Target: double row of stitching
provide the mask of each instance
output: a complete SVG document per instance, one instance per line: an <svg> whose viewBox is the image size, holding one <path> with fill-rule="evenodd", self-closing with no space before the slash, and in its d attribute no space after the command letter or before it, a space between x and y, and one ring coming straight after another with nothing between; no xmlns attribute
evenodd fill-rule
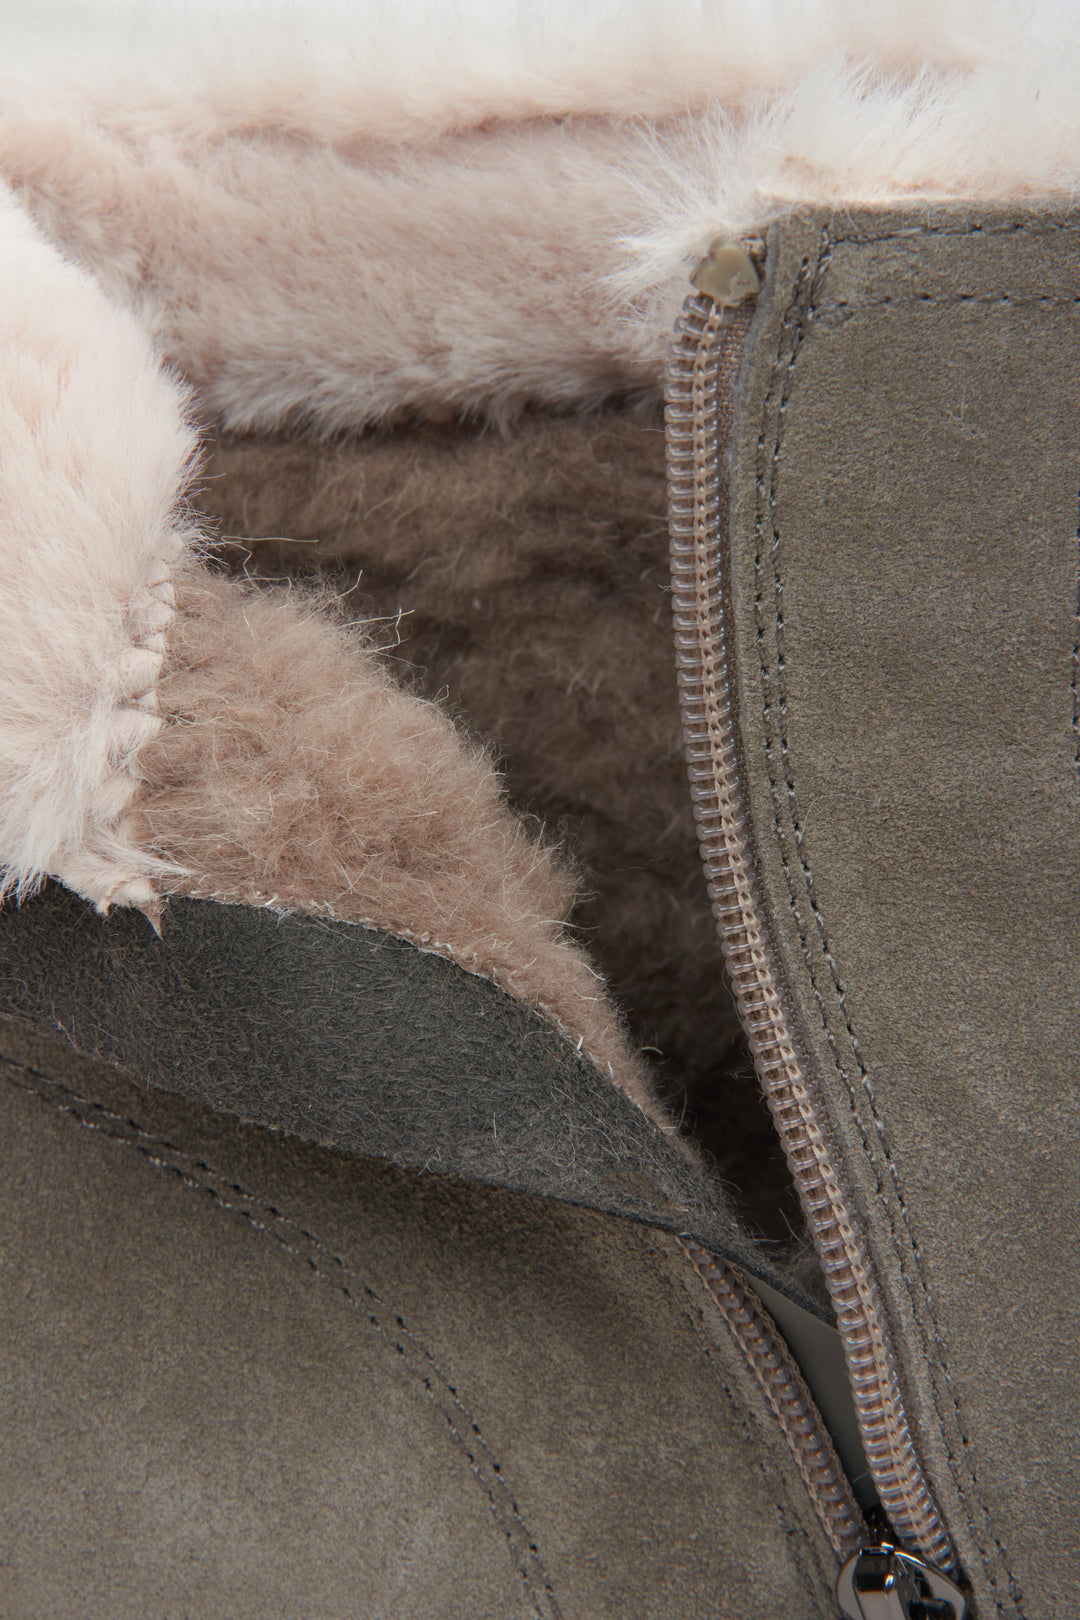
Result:
<svg viewBox="0 0 1080 1620"><path fill-rule="evenodd" d="M948 1452L961 1497L973 1499L1008 1582L1008 1613L1023 1616L1020 1590L982 1491L956 1385L949 1366L944 1340L885 1120L862 1057L841 974L815 887L813 871L807 858L788 743L788 710L784 640L782 537L779 529L778 492L785 418L790 407L796 365L821 304L821 296L836 241L827 227L822 233L815 260L805 260L780 324L780 341L765 398L758 450L755 573L755 604L766 761L774 810L774 828L806 967L817 1004L822 1029L847 1092L848 1104L891 1234L900 1273L911 1299L912 1313L922 1332L940 1419L944 1417L940 1401L938 1368L962 1445L965 1484L959 1475L960 1459ZM879 1148L862 1124L855 1088L832 1026L802 913L807 904L828 972L828 984L869 1111ZM989 1583L1000 1592L992 1553L980 1542L980 1552ZM978 234L982 226L964 230L925 230L926 235L960 236ZM898 240L896 232L845 239L849 242ZM884 299L845 307L847 315L891 301ZM905 301L917 306L960 299L917 298ZM879 1171L879 1153L884 1160L892 1198ZM1025 228L1011 224L986 233L1003 234ZM775 670L770 665L768 636L775 646ZM898 1214L906 1242L900 1241L893 1210ZM905 1250L912 1256L916 1278L905 1261ZM1006 1598L1000 1595L996 1606L1004 1615ZM772 597L771 614L764 603L767 589ZM770 411L776 425L767 427Z"/></svg>
<svg viewBox="0 0 1080 1620"><path fill-rule="evenodd" d="M238 1218L332 1289L352 1313L408 1363L422 1395L441 1416L455 1445L460 1449L503 1538L537 1620L561 1620L561 1612L538 1550L498 1461L457 1390L428 1347L407 1326L402 1314L391 1306L332 1249L306 1227L199 1156L186 1153L169 1140L145 1130L136 1120L74 1091L43 1071L20 1064L17 1070L1 1059L4 1079L87 1130L139 1154L146 1163L196 1193L208 1197L222 1214Z"/></svg>

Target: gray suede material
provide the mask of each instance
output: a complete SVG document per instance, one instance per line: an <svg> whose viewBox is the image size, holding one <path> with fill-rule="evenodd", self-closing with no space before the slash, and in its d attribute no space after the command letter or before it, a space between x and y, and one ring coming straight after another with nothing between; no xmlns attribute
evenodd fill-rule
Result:
<svg viewBox="0 0 1080 1620"><path fill-rule="evenodd" d="M230 1113L336 1149L566 1200L690 1234L818 1313L822 1309L740 1229L726 1192L544 1018L483 979L393 936L327 919L180 898L169 902L159 938L141 914L119 910L104 921L91 907L55 884L32 900L0 909L0 1058L5 1055L11 1018L67 1039L77 1051L115 1063L141 1084L188 1093Z"/></svg>
<svg viewBox="0 0 1080 1620"><path fill-rule="evenodd" d="M829 1616L835 1565L781 1434L711 1301L671 1236L588 1210L346 1156L214 1113L189 1097L143 1091L68 1049L25 1036L16 1061L0 1065L0 1437L0 1611L7 1620L345 1620L533 1620L699 1620Z"/></svg>
<svg viewBox="0 0 1080 1620"><path fill-rule="evenodd" d="M887 1294L920 1448L977 1596L978 1614L1054 1620L1075 1610L1080 1535L1080 1250L1078 1226L1080 931L1077 683L1080 450L1080 222L1046 213L925 211L787 220L770 236L768 280L744 356L728 561L742 749L761 884L804 1042Z"/></svg>

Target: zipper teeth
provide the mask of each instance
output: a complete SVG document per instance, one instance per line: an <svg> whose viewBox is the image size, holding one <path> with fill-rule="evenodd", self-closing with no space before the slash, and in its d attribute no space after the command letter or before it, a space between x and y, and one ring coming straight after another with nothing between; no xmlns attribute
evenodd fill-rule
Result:
<svg viewBox="0 0 1080 1620"><path fill-rule="evenodd" d="M909 1428L883 1303L869 1255L844 1193L838 1168L792 1034L777 969L757 898L751 848L738 769L734 708L727 668L721 549L722 514L727 482L725 456L731 437L735 383L751 309L721 308L704 294L688 298L676 327L668 384L667 431L672 587L678 681L694 811L710 898L743 1027L826 1278L843 1344L867 1460L885 1511L899 1537L943 1569L956 1567L951 1542L917 1459Z"/></svg>
<svg viewBox="0 0 1080 1620"><path fill-rule="evenodd" d="M682 1246L691 1264L722 1313L779 1422L826 1533L839 1556L846 1559L861 1548L866 1538L866 1525L810 1393L787 1346L741 1272L727 1262L683 1238Z"/></svg>

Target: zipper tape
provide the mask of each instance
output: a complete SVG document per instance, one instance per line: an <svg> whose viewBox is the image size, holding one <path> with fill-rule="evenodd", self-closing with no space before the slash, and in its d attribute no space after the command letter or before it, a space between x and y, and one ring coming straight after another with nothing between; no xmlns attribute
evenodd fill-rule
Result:
<svg viewBox="0 0 1080 1620"><path fill-rule="evenodd" d="M951 1541L918 1459L909 1426L887 1316L865 1238L845 1188L823 1109L804 1065L758 892L752 844L740 776L735 708L730 674L723 546L728 497L728 453L733 437L735 392L759 276L747 249L725 242L709 250L720 269L713 275L706 260L694 279L710 289L688 297L678 322L670 360L666 409L671 567L677 673L692 797L707 884L729 974L755 1067L776 1125L832 1299L866 1460L883 1508L900 1540L944 1571L956 1569Z"/></svg>

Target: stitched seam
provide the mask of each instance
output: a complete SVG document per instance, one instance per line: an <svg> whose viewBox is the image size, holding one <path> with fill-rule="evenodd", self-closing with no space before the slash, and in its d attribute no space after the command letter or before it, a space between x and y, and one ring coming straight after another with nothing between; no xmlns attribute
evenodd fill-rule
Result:
<svg viewBox="0 0 1080 1620"><path fill-rule="evenodd" d="M1080 783L1080 492L1077 493L1078 517L1076 535L1076 583L1074 598L1075 639L1072 653L1070 686L1072 705L1072 726L1075 744L1074 755L1074 771Z"/></svg>
<svg viewBox="0 0 1080 1620"><path fill-rule="evenodd" d="M906 297L897 298L887 295L853 305L843 302L822 306L818 312L824 322L832 315L842 316L845 320L869 309L885 307L909 308L920 305L940 306L982 304L1004 307L1039 305L1055 308L1067 307L1080 308L1080 295L1041 295L1019 296L1003 294L970 295L962 294L947 297L925 294L914 294ZM1077 519L1077 572L1073 606L1073 615L1077 630L1071 657L1071 673L1070 686L1072 713L1071 724L1075 740L1074 771L1080 781L1080 517ZM888 240L877 236L874 240Z"/></svg>
<svg viewBox="0 0 1080 1620"><path fill-rule="evenodd" d="M777 510L780 452L796 362L815 313L814 294L826 274L834 244L827 227L823 229L813 270L808 257L803 261L781 324L780 342L766 397L766 409L779 390L774 444L768 463L767 507L770 514L774 623L777 652L777 724L784 782L778 781L769 729L773 706L765 640L762 495L766 495L764 414L758 446L755 584L756 640L761 668L766 758L774 807L774 827L801 946L825 1035L838 1071L848 1090L850 1115L858 1131L888 1225L901 1276L911 1297L912 1285L898 1241L897 1231L872 1150L858 1114L854 1089L829 1024L800 911L780 819L786 805L803 882L859 1075L893 1186L903 1227L914 1257L919 1288L931 1325L936 1354L922 1332L931 1370L936 1358L952 1405L965 1454L964 1465L974 1496L1007 1576L1015 1611L1022 1615L1022 1595L982 1495L957 1390L950 1371L919 1244L915 1236L888 1137L852 1023L843 984L814 891L813 873L806 859L787 742L787 711L783 631L783 590ZM990 1585L998 1592L998 1583L983 1545L979 1550ZM967 1495L957 1473L957 1457L946 1447L961 1498ZM977 232L931 230L921 234L962 236ZM998 1613L1005 1614L1002 1597L995 1598ZM936 1378L931 1377L940 1420ZM790 352L785 365L785 344L790 336ZM873 240L897 239L893 232ZM920 1320L911 1298L915 1322Z"/></svg>
<svg viewBox="0 0 1080 1620"><path fill-rule="evenodd" d="M822 1532L816 1516L808 1520L804 1513L810 1496L803 1486L793 1494L784 1470L778 1467L767 1471L764 1458L765 1444L762 1434L766 1425L763 1413L755 1413L753 1406L737 1400L722 1371L718 1375L725 1394L751 1447L756 1467L766 1489L766 1495L774 1497L774 1506L804 1588L814 1604L816 1613L821 1614L821 1590L830 1591L835 1579L835 1564L831 1570L823 1568L815 1546L815 1535ZM699 1306L699 1316L683 1304L702 1354L714 1369L722 1356L721 1343L739 1348L726 1325L723 1339L704 1329L704 1309ZM719 1307L706 1286L704 1292L712 1311L721 1314ZM753 1381L753 1375L741 1350L737 1362ZM807 1560L807 1553L812 1558L817 1581L813 1579ZM779 1426L773 1419L767 1426L774 1435ZM700 1285L702 1281L695 1270L694 1282ZM776 1499L781 1491L787 1506ZM824 1613L833 1614L831 1603Z"/></svg>
<svg viewBox="0 0 1080 1620"><path fill-rule="evenodd" d="M902 1224L913 1253L920 1289L932 1325L938 1360L953 1407L965 1454L965 1464L982 1516L1001 1557L1014 1599L1019 1607L1019 1590L981 1494L956 1388L950 1372L919 1245L913 1231L897 1168L890 1150L886 1130L851 1019L843 984L814 891L813 873L804 855L803 830L799 821L786 729L787 710L783 632L783 583L780 562L780 534L776 524L777 489L784 418L792 387L795 365L814 313L813 295L827 271L833 244L826 229L823 233L814 270L804 278L805 310L800 311L779 405L776 440L770 462L769 509L772 516L772 547L780 750L788 814L807 895L866 1098L898 1202ZM852 1085L829 1024L797 903L796 892L780 826L782 800L772 764L771 748L767 747L775 808L774 822L803 951L825 1033L840 1074L848 1088L850 1110L875 1178L875 1188L885 1212L901 1276L911 1295L912 1285L897 1239L897 1232L868 1140L859 1119ZM996 1592L997 1582L984 1549L980 1550L988 1579ZM759 616L757 640L764 673L764 632ZM796 308L798 286L785 320ZM934 1353L923 1335L931 1366ZM948 1450L954 1472L957 1460ZM999 1612L1004 1612L1000 1598L995 1601ZM755 572L760 566L760 553L755 559ZM761 606L761 595L756 594L756 605Z"/></svg>
<svg viewBox="0 0 1080 1620"><path fill-rule="evenodd" d="M116 1074L143 1091L159 1089L180 1095L186 1095L216 1110L219 1106L197 1092L185 1092L169 1085L151 1084L140 1078L128 1056L115 1056L82 1039L77 1032L77 1021L69 1016L67 1023L61 1018L55 1006L49 1006L48 1032L60 1031L77 1057L105 1064ZM656 1165L637 1166L646 1182L646 1190L657 1203L652 1215L700 1220L701 1209L674 1196L671 1186L666 1187L655 1177ZM589 1122L599 1130L605 1147L613 1161L619 1161L621 1146L598 1115L589 1113ZM0 1064L8 1063L26 1071L39 1074L52 1084L62 1085L48 1074L21 1059L11 1059L0 1044ZM316 1137L299 1134L297 1138L308 1145L321 1146L363 1157L363 1152L335 1146ZM24 1012L14 1015L24 1026L40 1034L43 1027L32 1014ZM418 1161L412 1161L412 1167L427 1172L434 1168L443 1174L437 1158L429 1157L421 1166ZM651 1219L645 1219L638 1213L626 1214L626 1218L641 1220L659 1230L674 1231L676 1227L666 1227ZM626 1212L604 1205L585 1204L581 1207L594 1208L599 1212L619 1215ZM551 1091L552 1099L567 1099L571 1095L560 1086L553 1085ZM482 1181L478 1184L513 1191L521 1191L510 1184ZM396 938L374 924L345 924L365 928ZM390 1160L402 1168L409 1168L408 1161ZM737 1255L732 1255L733 1263L743 1264ZM424 947L421 954L437 954ZM484 977L474 973L471 977ZM262 1125L270 1130L275 1127ZM585 1061L578 1053L579 1061Z"/></svg>
<svg viewBox="0 0 1080 1620"><path fill-rule="evenodd" d="M948 238L1024 234L1037 236L1055 233L1080 234L1077 225L1070 220L1012 220L996 225L986 225L976 222L961 227L925 225L907 230L896 230L857 232L847 236L842 235L831 238L833 245L862 244L873 242L912 240L916 237L939 237Z"/></svg>
<svg viewBox="0 0 1080 1620"><path fill-rule="evenodd" d="M1003 293L982 295L962 294L938 295L934 294L884 295L878 298L860 300L853 305L842 299L834 304L821 306L821 313L827 314L837 311L849 312L851 316L866 310L885 307L907 308L921 306L947 307L984 305L990 307L1023 307L1039 305L1075 307L1080 306L1080 295L1012 295Z"/></svg>
<svg viewBox="0 0 1080 1620"><path fill-rule="evenodd" d="M100 909L107 909L129 886L145 880L153 897L158 881L175 870L172 864L155 857L138 842L136 803L141 784L136 758L143 747L161 732L164 724L158 705L158 685L165 657L167 633L177 617L173 579L175 569L194 533L187 510L171 513L170 524L155 553L147 559L146 573L152 577L141 580L121 610L131 652L147 654L153 661L153 673L129 678L126 688L116 693L111 722L113 737L109 747L107 779L126 781L127 801L108 827L96 813L93 819L96 823L83 843L93 853L93 831L110 833L113 847L105 859L112 868L110 888L94 898ZM130 845L132 862L121 862L124 851L116 845Z"/></svg>
<svg viewBox="0 0 1080 1620"><path fill-rule="evenodd" d="M813 1549L813 1538L804 1521L801 1510L809 1496L801 1490L798 1500L793 1499L781 1469L766 1469L761 1423L755 1420L745 1401L737 1398L723 1372L717 1370L719 1341L710 1336L704 1344L699 1341L705 1335L701 1324L684 1304L684 1309L698 1338L698 1347L707 1363L715 1370L722 1389L749 1445L755 1468L763 1483L767 1497L771 1498L801 1582L817 1613L821 1616L821 1585L830 1586L829 1574L822 1574L819 1559L813 1558L820 1579L816 1584L804 1558L807 1548ZM786 1502L777 1499L782 1491Z"/></svg>
<svg viewBox="0 0 1080 1620"><path fill-rule="evenodd" d="M343 1299L350 1310L405 1359L404 1339L429 1370L413 1369L428 1400L442 1417L486 1500L538 1620L562 1620L559 1607L539 1554L499 1464L452 1382L420 1339L409 1330L402 1318L337 1254L303 1226L202 1159L145 1130L130 1116L115 1113L93 1099L82 1097L45 1072L25 1064L21 1072L34 1075L64 1097L64 1102L8 1072L6 1078L17 1088L51 1105L82 1127L133 1150L156 1169L172 1175L192 1191L208 1195L218 1210L238 1217L306 1267ZM510 1515L524 1539L548 1604L542 1604L526 1561L521 1559L512 1529L504 1522L507 1507L499 1501L500 1494L509 1505ZM251 1207L231 1201L196 1172L215 1178ZM336 1281L295 1239L308 1245L345 1281ZM493 1485L485 1480L474 1451L482 1452L497 1482ZM391 1315L397 1332L389 1334L374 1312L375 1307ZM472 1438L460 1431L446 1405L451 1405ZM278 1227L296 1235L289 1242ZM97 1118L88 1118L83 1109Z"/></svg>

